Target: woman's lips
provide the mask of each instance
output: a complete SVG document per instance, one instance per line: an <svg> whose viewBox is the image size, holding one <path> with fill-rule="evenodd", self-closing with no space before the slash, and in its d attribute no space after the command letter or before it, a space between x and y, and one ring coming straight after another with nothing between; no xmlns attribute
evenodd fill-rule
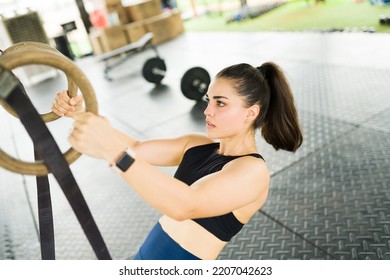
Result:
<svg viewBox="0 0 390 280"><path fill-rule="evenodd" d="M215 125L209 121L206 120L207 129L208 128L215 128Z"/></svg>

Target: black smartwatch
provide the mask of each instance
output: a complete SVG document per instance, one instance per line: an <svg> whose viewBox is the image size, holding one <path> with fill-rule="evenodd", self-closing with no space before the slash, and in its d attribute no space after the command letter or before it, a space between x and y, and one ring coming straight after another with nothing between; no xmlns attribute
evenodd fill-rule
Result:
<svg viewBox="0 0 390 280"><path fill-rule="evenodd" d="M115 172L120 174L126 172L134 162L135 160L135 154L133 150L129 149L127 149L127 150L123 152L113 165L110 165L111 169L113 169Z"/></svg>

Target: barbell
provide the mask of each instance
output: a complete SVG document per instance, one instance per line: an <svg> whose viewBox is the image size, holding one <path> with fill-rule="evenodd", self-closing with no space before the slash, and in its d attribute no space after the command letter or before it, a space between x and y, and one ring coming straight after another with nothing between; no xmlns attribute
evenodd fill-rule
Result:
<svg viewBox="0 0 390 280"><path fill-rule="evenodd" d="M211 78L207 70L201 67L197 66L191 68L185 72L181 79L180 87L183 95L189 99L193 100L200 101L206 93L209 85L211 81ZM149 82L156 84L156 85L161 84L162 79L164 78L167 70L167 68L164 60L159 57L155 57L147 60L143 66L142 71L143 77Z"/></svg>

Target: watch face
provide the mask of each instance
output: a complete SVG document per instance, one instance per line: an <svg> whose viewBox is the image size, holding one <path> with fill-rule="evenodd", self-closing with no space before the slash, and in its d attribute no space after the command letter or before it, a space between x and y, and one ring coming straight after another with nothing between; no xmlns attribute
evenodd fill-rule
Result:
<svg viewBox="0 0 390 280"><path fill-rule="evenodd" d="M128 155L125 151L118 160L117 159L116 165L118 168L124 172L127 171L130 166L131 166L134 161L134 159L129 155Z"/></svg>

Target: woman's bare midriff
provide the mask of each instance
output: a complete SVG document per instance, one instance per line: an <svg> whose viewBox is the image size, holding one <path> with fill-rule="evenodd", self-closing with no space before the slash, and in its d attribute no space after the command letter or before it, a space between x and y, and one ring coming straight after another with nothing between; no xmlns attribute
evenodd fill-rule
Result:
<svg viewBox="0 0 390 280"><path fill-rule="evenodd" d="M184 249L203 260L212 260L217 258L219 254L226 244L226 242L222 241L209 232L201 226L192 220L177 221L167 216L160 217L160 223L164 231Z"/></svg>
<svg viewBox="0 0 390 280"><path fill-rule="evenodd" d="M164 231L184 249L203 260L215 260L226 245L228 242L222 241L215 236L200 225L190 219L179 221L173 219L167 216L160 217L160 223ZM234 216L242 223L246 224L250 219L262 206L265 203L268 191L259 198L259 200L237 210L233 211Z"/></svg>

